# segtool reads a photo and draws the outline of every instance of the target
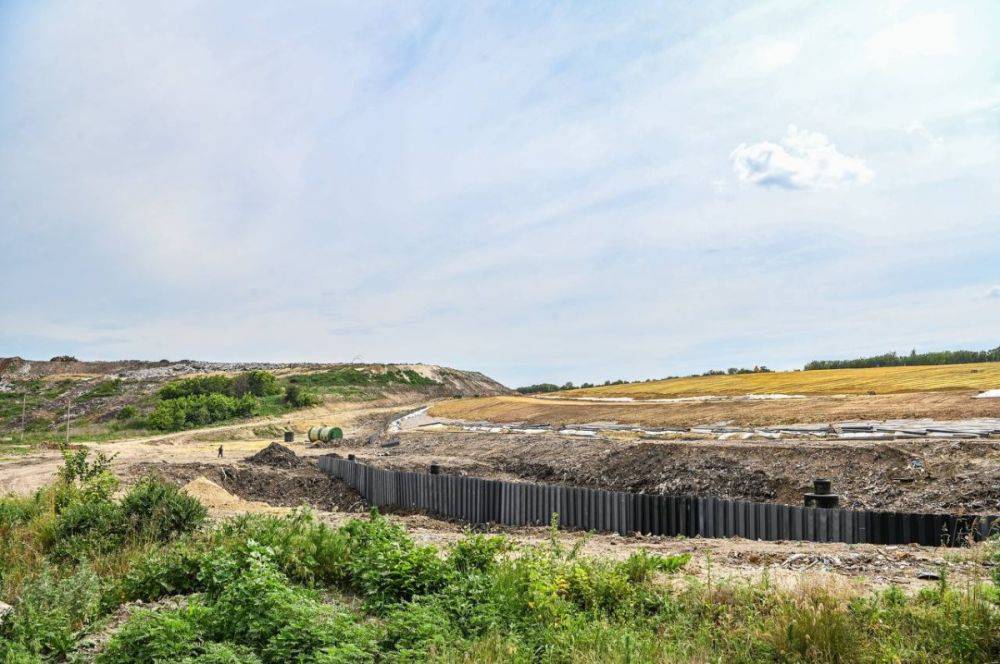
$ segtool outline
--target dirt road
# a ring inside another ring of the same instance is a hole
[[[130,469],[140,463],[182,463],[227,464],[234,459],[240,459],[259,450],[280,437],[280,431],[287,427],[296,432],[296,449],[305,453],[321,454],[323,450],[305,451],[305,435],[309,427],[320,424],[335,424],[343,429],[346,436],[366,436],[383,428],[387,422],[418,407],[411,402],[390,398],[372,402],[348,402],[328,401],[319,406],[272,418],[260,418],[242,423],[104,443],[83,443],[88,447],[114,456],[113,469],[125,479],[130,479]],[[52,481],[63,458],[57,449],[40,449],[9,461],[0,462],[0,495],[11,493],[26,495]],[[224,458],[217,458],[220,444],[224,451]]]

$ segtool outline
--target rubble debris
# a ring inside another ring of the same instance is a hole
[[[298,457],[293,450],[277,442],[273,442],[260,451],[245,460],[250,463],[281,468],[291,468],[303,466],[308,462]]]

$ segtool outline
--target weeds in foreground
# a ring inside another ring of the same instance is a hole
[[[376,513],[334,529],[301,510],[285,517],[249,514],[200,528],[203,512],[170,487],[146,480],[115,501],[100,459],[93,460],[75,458],[58,483],[28,499],[0,499],[0,558],[3,598],[16,607],[0,628],[0,662],[90,661],[79,643],[125,602],[152,602],[171,595],[170,608],[134,610],[95,657],[100,664],[132,662],[619,662],[714,661],[737,662],[987,662],[1000,660],[1000,592],[989,582],[956,589],[947,580],[912,597],[896,589],[861,597],[823,586],[783,591],[764,581],[753,583],[722,580],[662,583],[662,577],[682,572],[688,556],[658,556],[642,550],[619,562],[580,556],[580,543],[567,550],[554,534],[545,545],[520,548],[504,537],[469,534],[444,551],[416,543],[401,527]]]

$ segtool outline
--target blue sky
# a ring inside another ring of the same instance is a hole
[[[405,3],[241,2],[2,2],[0,21],[0,356],[161,359],[426,361],[483,371],[509,384],[653,377],[753,364],[792,369],[809,360],[899,350],[997,346],[1000,338],[1000,46],[1000,6],[995,2]]]

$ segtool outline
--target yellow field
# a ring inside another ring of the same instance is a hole
[[[965,364],[911,367],[891,367],[864,369],[842,369],[678,378],[651,382],[598,387],[565,391],[549,395],[556,397],[630,397],[636,399],[647,399],[713,395],[780,394],[824,395],[833,394],[865,394],[871,391],[882,394],[951,390],[983,390],[1000,388],[1000,363]]]

